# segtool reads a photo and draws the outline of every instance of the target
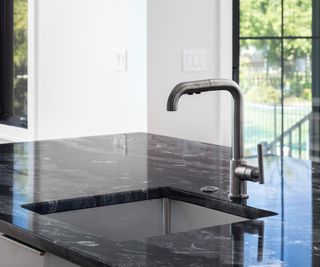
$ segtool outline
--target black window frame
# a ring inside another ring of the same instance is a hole
[[[13,114],[13,81],[14,77],[13,70],[14,66],[13,61],[13,45],[14,23],[14,5],[13,0],[1,0],[0,3],[0,119],[1,121],[5,119]]]
[[[311,36],[288,36],[284,35],[284,0],[281,0],[281,36],[246,37],[240,37],[240,0],[233,0],[233,55],[232,72],[233,80],[238,83],[240,82],[240,40],[255,40],[259,39],[266,40],[281,40],[281,91],[282,121],[281,125],[283,134],[284,130],[284,93],[284,77],[285,73],[284,66],[284,41],[291,39],[312,39],[312,119],[310,125],[310,154],[311,158],[320,159],[320,151],[319,147],[320,139],[320,125],[319,121],[320,117],[320,0],[312,0],[312,31]],[[284,144],[284,139],[283,136],[280,145],[282,148]],[[281,148],[281,156],[283,156],[283,151]]]

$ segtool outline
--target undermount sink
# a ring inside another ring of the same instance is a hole
[[[67,223],[84,231],[101,236],[113,241],[140,240],[150,237],[155,236],[186,231],[208,227],[244,221],[248,219],[196,205],[166,198],[157,198],[159,199],[146,200],[122,204],[76,210],[49,214],[45,215],[62,222]]]
[[[145,190],[136,190],[91,196],[31,203],[22,205],[25,209],[70,225],[85,232],[100,236],[113,241],[142,240],[149,237],[169,234],[233,223],[275,215],[274,212],[228,202],[175,188],[169,187],[158,187]]]

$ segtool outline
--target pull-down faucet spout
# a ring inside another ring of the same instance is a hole
[[[170,93],[167,103],[167,111],[177,111],[179,101],[180,97],[186,94],[189,95],[212,91],[227,91],[233,96],[233,118],[232,141],[232,158],[230,162],[230,191],[229,198],[242,199],[248,198],[246,186],[246,181],[250,181],[263,183],[263,174],[262,151],[261,145],[258,145],[259,159],[259,168],[246,165],[243,159],[243,100],[239,85],[232,80],[222,79],[210,79],[198,81],[186,82],[178,84]]]
[[[242,142],[243,144],[242,129],[242,114],[243,104],[242,95],[239,86],[234,82],[229,80],[221,79],[217,79],[213,80],[207,80],[187,82],[178,84],[171,92],[168,99],[167,104],[167,111],[177,111],[178,106],[178,102],[181,96],[185,94],[191,95],[195,93],[199,94],[203,92],[214,91],[228,91],[232,96],[234,100],[233,121],[233,133],[232,140],[233,138],[232,149],[232,158],[237,161],[243,157],[243,149]]]

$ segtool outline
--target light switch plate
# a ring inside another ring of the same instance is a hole
[[[114,52],[114,70],[117,71],[122,72],[126,72],[127,70],[127,61],[128,55],[127,50],[123,49],[115,49]]]
[[[184,49],[183,52],[183,71],[186,72],[202,72],[207,70],[207,49]]]

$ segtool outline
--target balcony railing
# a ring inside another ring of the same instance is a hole
[[[245,108],[245,130],[244,135],[246,151],[245,152],[246,156],[252,156],[256,155],[256,143],[261,142],[265,143],[265,153],[281,155],[281,149],[283,149],[284,155],[291,156],[303,159],[309,159],[309,128],[311,116],[311,105],[298,105],[294,106],[285,105],[282,111],[281,105],[260,104],[246,103]]]

